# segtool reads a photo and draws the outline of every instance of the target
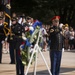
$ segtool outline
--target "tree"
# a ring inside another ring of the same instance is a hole
[[[32,16],[32,17],[40,20],[45,23],[50,23],[50,19],[55,15],[59,15],[61,17],[60,21],[61,19],[61,22],[65,24],[65,23],[69,23],[68,24],[73,26],[73,28],[75,23],[74,22],[75,16],[74,12],[75,14],[75,4],[74,6],[75,2],[74,0],[73,1],[71,0],[12,0],[12,11],[15,11],[16,9],[16,12],[23,12],[27,14],[28,15]]]

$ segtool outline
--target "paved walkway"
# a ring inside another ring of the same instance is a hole
[[[62,59],[61,68],[60,75],[75,75],[75,51],[66,51],[64,52],[63,53]],[[9,54],[3,54],[2,60],[2,64],[0,64],[0,75],[16,75],[15,66],[15,65],[8,64],[10,63],[10,61]],[[49,75],[48,71],[42,58],[39,52],[38,56],[37,60],[38,58],[37,67],[37,75]],[[50,66],[49,53],[49,51],[45,52],[42,52],[48,64],[48,66]],[[33,74],[34,70],[34,64],[30,66],[29,70],[29,74],[27,75],[35,75]]]

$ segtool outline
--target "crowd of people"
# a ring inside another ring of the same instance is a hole
[[[51,71],[52,75],[58,75],[60,70],[60,66],[62,54],[62,48],[64,48],[66,50],[71,50],[75,49],[75,33],[74,29],[67,24],[65,24],[59,23],[60,18],[59,16],[55,16],[51,19],[52,23],[53,24],[49,25],[42,24],[42,29],[41,27],[42,32],[42,36],[43,38],[42,43],[41,47],[42,45],[42,51],[47,51],[48,48],[50,52],[51,66]],[[28,16],[23,15],[25,14],[18,15],[15,13],[12,14],[12,17],[10,21],[10,25],[9,25],[11,30],[12,31],[8,33],[8,37],[5,36],[4,25],[3,26],[5,19],[5,17],[1,15],[3,15],[2,11],[1,13],[0,11],[0,63],[2,63],[2,48],[3,49],[3,52],[9,53],[10,55],[10,64],[15,64],[15,58],[16,60],[16,71],[17,75],[24,75],[24,65],[23,65],[21,60],[19,59],[20,55],[20,46],[22,43],[23,42],[22,35],[25,34],[25,33],[28,29],[28,27],[33,25],[36,20],[35,21],[32,17]],[[16,54],[16,55],[14,54],[15,52]],[[4,50],[5,49],[6,47],[6,50]]]
[[[64,35],[65,36],[64,43],[64,47],[62,47],[66,50],[71,51],[69,50],[74,50],[75,48],[75,32],[73,28],[71,26],[70,28],[68,24],[66,24],[62,26]],[[43,41],[44,41],[42,45],[43,46],[43,50],[41,51],[45,51],[49,50],[50,41],[48,36],[44,36],[43,39],[44,37]],[[3,53],[9,53],[9,44],[10,43],[7,42],[3,43]],[[46,34],[48,35],[49,31],[50,25],[43,25],[43,29],[42,30],[44,29],[44,33],[42,33],[43,35]],[[60,23],[60,25],[61,25],[61,24]]]
[[[75,32],[73,28],[68,26],[68,25],[67,23],[64,31],[65,40],[64,41],[64,48],[68,50],[74,50],[75,48]]]

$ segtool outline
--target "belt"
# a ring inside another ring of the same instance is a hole
[[[19,39],[23,37],[21,36],[15,36],[16,40],[18,37]],[[10,40],[14,40],[14,37],[10,37]]]
[[[22,38],[22,36],[11,33],[13,34],[10,36],[19,37],[17,38]]]
[[[22,38],[22,36],[15,35],[15,37],[20,38]]]

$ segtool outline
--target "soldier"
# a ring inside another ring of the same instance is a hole
[[[1,41],[5,40],[5,35],[4,31],[3,18],[4,17],[0,16],[0,62],[1,64],[2,56],[2,44],[3,42]]]
[[[14,40],[13,44],[14,46],[13,50],[14,49],[15,49],[16,63],[16,75],[24,75],[24,65],[22,63],[20,53],[20,46],[23,40],[22,39],[22,33],[24,33],[24,29],[22,25],[18,23],[17,18],[15,16],[12,20],[13,24],[11,28],[11,31],[10,36],[13,36],[9,38]]]
[[[13,32],[15,27],[16,21],[17,19],[15,17],[11,19],[13,20],[10,22],[12,22],[11,25],[10,29],[11,29],[10,35],[8,37],[8,41],[10,45],[9,46],[10,58],[11,62],[10,60],[10,64],[15,64],[15,56],[14,52],[15,54],[14,48],[15,50],[15,46],[14,41],[15,43],[14,36],[14,32]]]
[[[51,40],[50,49],[50,55],[51,65],[51,69],[52,75],[59,75],[60,67],[62,54],[63,42],[63,36],[61,32],[63,31],[59,28],[59,22],[60,16],[55,16],[51,19],[52,21],[52,26],[49,30],[50,33],[48,34],[50,34],[49,39]]]

